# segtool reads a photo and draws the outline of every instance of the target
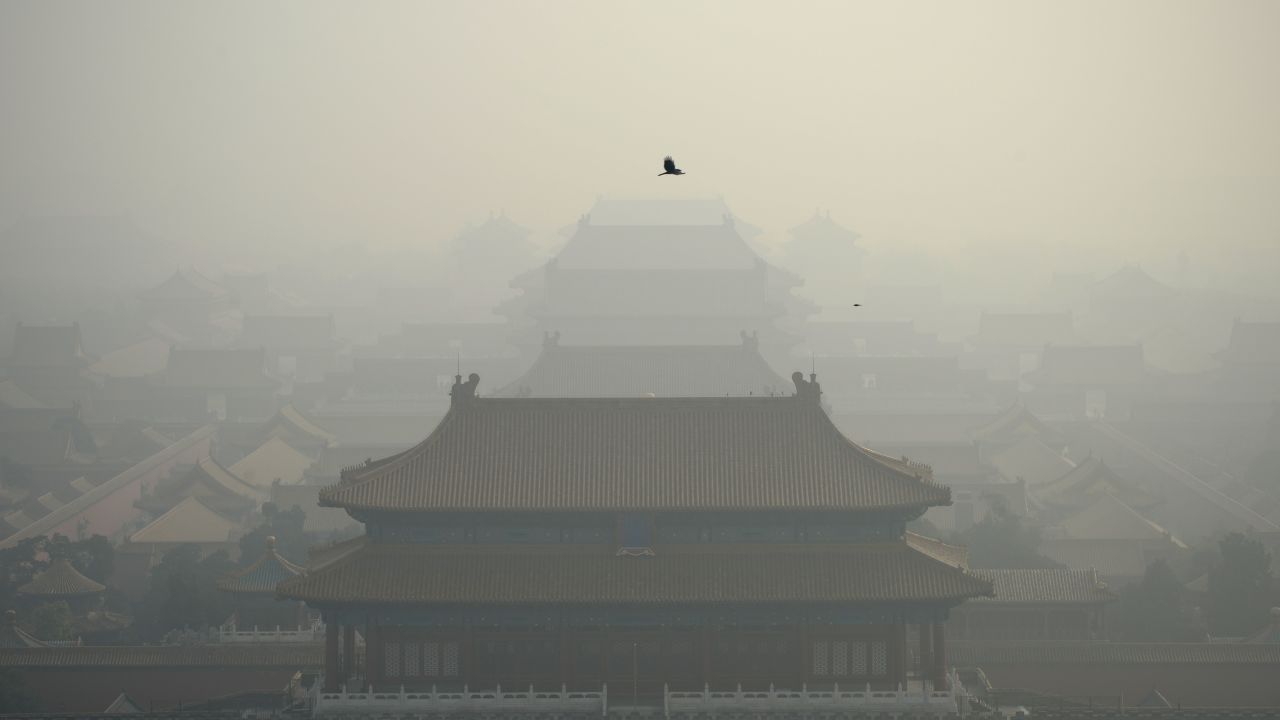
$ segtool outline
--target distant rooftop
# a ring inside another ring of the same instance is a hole
[[[550,336],[532,367],[520,378],[497,392],[499,396],[536,397],[705,397],[782,394],[790,394],[791,383],[775,373],[760,354],[755,338],[744,335],[743,343],[734,345],[672,346],[561,346],[557,336]]]

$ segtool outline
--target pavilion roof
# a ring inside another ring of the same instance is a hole
[[[625,604],[829,602],[873,603],[914,601],[953,602],[990,593],[991,583],[940,561],[901,542],[878,544],[824,545],[708,545],[659,547],[655,555],[642,557],[619,556],[612,546],[447,546],[368,544],[319,569],[283,582],[277,590],[278,596],[318,603],[392,604],[401,603],[474,604]]]
[[[60,558],[51,562],[48,568],[18,589],[19,594],[30,596],[55,597],[63,597],[96,594],[105,590],[105,586],[83,575],[65,558]]]
[[[789,389],[791,383],[777,375],[760,354],[754,338],[744,337],[744,342],[736,345],[674,346],[566,346],[554,341],[546,342],[539,357],[523,376],[498,391],[498,395],[512,397],[643,397],[650,394],[657,397],[717,397],[725,395],[764,395]]]
[[[303,573],[304,568],[290,561],[278,553],[275,537],[268,537],[266,547],[262,555],[248,567],[234,572],[218,580],[217,585],[218,589],[233,593],[253,593],[257,594],[274,593],[278,583]]]
[[[458,398],[459,384],[449,412],[425,440],[403,453],[345,471],[340,482],[321,491],[321,504],[357,509],[397,511],[696,510],[922,510],[928,506],[950,504],[950,490],[932,482],[927,468],[888,461],[845,438],[826,415],[812,389],[798,396],[705,398]]]

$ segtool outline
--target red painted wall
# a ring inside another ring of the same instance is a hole
[[[87,521],[86,536],[97,534],[110,538],[114,537],[132,520],[141,513],[133,504],[139,499],[144,485],[154,487],[159,480],[167,476],[174,467],[185,464],[194,464],[210,454],[212,438],[211,434],[143,472],[125,484],[52,531],[73,538],[77,537],[79,524]]]

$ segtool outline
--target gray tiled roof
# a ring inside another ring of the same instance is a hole
[[[322,490],[321,505],[393,511],[564,510],[748,510],[771,509],[856,510],[915,509],[950,503],[950,491],[928,479],[927,469],[885,462],[842,436],[815,400],[805,397],[739,398],[549,399],[474,399],[456,403],[428,439],[398,455],[344,472],[342,482]]]
[[[548,342],[536,361],[525,374],[497,394],[504,396],[555,397],[640,397],[650,394],[659,397],[704,397],[760,395],[788,392],[792,383],[776,374],[759,353],[755,343],[749,340],[739,345],[676,346],[564,346]]]
[[[273,593],[279,583],[302,573],[304,568],[289,561],[277,552],[274,538],[269,538],[267,547],[262,556],[250,566],[218,580],[217,587],[221,590],[234,593]]]
[[[482,604],[617,603],[646,604],[706,603],[958,601],[990,592],[990,584],[959,568],[949,566],[900,542],[883,544],[766,546],[734,545],[661,547],[653,557],[618,557],[612,547],[500,546],[473,548],[438,546],[369,544],[325,566],[282,583],[278,595],[310,602],[361,603],[478,603]]]
[[[86,577],[73,567],[67,559],[63,558],[53,561],[45,571],[34,577],[34,579],[18,588],[18,593],[31,596],[70,596],[92,594],[104,591],[105,586]]]
[[[1106,583],[1100,580],[1096,570],[1050,568],[1046,569],[997,569],[973,570],[974,574],[989,580],[993,583],[995,595],[983,601],[995,603],[1100,603],[1115,600],[1117,596],[1107,589]]]

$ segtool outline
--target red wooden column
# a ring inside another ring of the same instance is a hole
[[[339,690],[340,682],[339,648],[339,627],[335,619],[326,617],[325,660],[324,691],[329,692],[335,692]]]
[[[932,625],[925,623],[918,623],[919,647],[919,656],[918,665],[919,677],[924,680],[932,677]]]
[[[342,667],[341,674],[343,682],[347,682],[355,673],[355,627],[352,625],[343,626],[342,647]]]
[[[381,679],[378,674],[378,662],[382,655],[381,644],[381,629],[371,622],[367,622],[365,632],[366,653],[365,658],[365,684],[372,687],[375,683],[380,684]]]
[[[893,651],[890,655],[892,665],[891,669],[893,681],[895,688],[899,687],[905,689],[908,675],[909,654],[907,644],[907,628],[905,623],[897,623],[891,626],[890,635]]]
[[[933,649],[932,656],[934,669],[933,674],[934,687],[938,690],[948,689],[949,685],[947,677],[947,663],[945,647],[944,623],[932,623],[933,635]]]

